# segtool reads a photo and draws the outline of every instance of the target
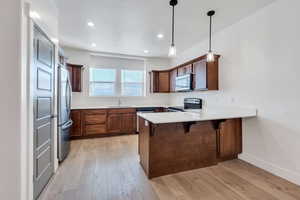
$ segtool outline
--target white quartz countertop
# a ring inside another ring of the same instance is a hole
[[[183,122],[207,121],[212,120],[219,120],[226,119],[243,118],[256,117],[257,115],[257,111],[256,109],[242,108],[212,108],[214,109],[198,110],[186,110],[186,112],[173,112],[151,113],[138,113],[138,116],[143,118],[148,121],[154,124],[174,123]]]
[[[86,106],[82,105],[80,106],[72,106],[71,110],[72,109],[73,110],[95,109],[114,109],[131,108],[141,108],[154,107],[158,107],[167,108],[170,106],[166,105],[119,105],[121,106],[115,105],[99,106]]]

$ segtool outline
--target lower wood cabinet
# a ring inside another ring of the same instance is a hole
[[[122,114],[109,114],[107,119],[108,125],[107,123],[108,132],[113,133],[117,133],[121,132],[121,127],[122,123],[121,122],[122,118]]]
[[[76,138],[81,138],[93,136],[99,136],[113,134],[127,134],[136,132],[136,109],[96,109],[94,110],[72,110],[71,115],[72,121],[73,119],[74,124],[71,131],[71,138],[75,139]]]
[[[132,133],[136,132],[136,130],[137,118],[135,113],[128,113],[126,114],[122,114],[122,120],[121,118],[122,123],[121,124],[121,128],[122,132],[127,133]]]
[[[229,119],[221,123],[220,128],[217,134],[218,150],[218,157],[222,160],[231,159],[237,157],[238,154],[242,153],[242,120],[240,119]]]
[[[78,137],[82,136],[82,132],[81,119],[81,111],[79,110],[73,110],[71,113],[71,119],[73,120],[73,124],[71,130],[70,136],[73,137]]]
[[[108,126],[107,124],[108,130],[108,132],[113,133],[132,133],[136,132],[136,110],[134,109],[115,109],[108,111],[109,112],[107,122],[108,120]]]

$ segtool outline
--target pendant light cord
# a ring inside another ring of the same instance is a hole
[[[211,45],[212,41],[212,16],[210,16],[210,26],[209,39],[209,50],[211,53],[211,49],[212,43]]]
[[[175,16],[174,18],[175,6],[172,6],[173,11],[172,14],[172,46],[176,45],[174,43],[174,26],[175,26],[174,22]]]

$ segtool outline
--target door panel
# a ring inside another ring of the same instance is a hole
[[[194,89],[197,90],[206,90],[207,88],[207,67],[206,60],[202,60],[202,61],[197,62],[193,64],[195,77]]]
[[[81,118],[82,114],[81,116],[81,111],[79,110],[72,110],[71,113],[71,118],[73,122],[73,126],[72,126],[70,135],[71,137],[82,136],[82,131]]]
[[[159,88],[159,92],[165,93],[163,92],[169,92],[170,90],[169,72],[159,72],[159,84],[158,82]]]
[[[52,73],[50,73],[41,69],[38,69],[37,76],[37,82],[38,86],[37,84],[38,89],[45,90],[50,90],[51,92],[52,79],[51,81],[52,77]]]
[[[113,133],[120,133],[121,131],[121,126],[122,126],[121,122],[122,118],[122,114],[109,114],[108,117],[107,128],[108,126],[108,132]]]
[[[126,133],[132,133],[136,132],[136,123],[137,125],[136,119],[136,115],[135,113],[131,114],[133,113],[130,113],[126,114],[122,114],[122,134],[123,132]]]
[[[33,84],[33,99],[34,111],[33,109],[34,117],[34,186],[34,199],[37,199],[53,174],[54,163],[53,162],[53,124],[52,120],[53,108],[53,99],[54,95],[53,86],[54,53],[55,49],[51,41],[41,32],[39,28],[35,26],[34,29],[34,55],[33,75],[34,79]]]

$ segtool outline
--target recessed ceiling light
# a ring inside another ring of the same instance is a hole
[[[40,19],[41,18],[39,14],[35,11],[30,11],[30,17],[33,19]]]
[[[96,47],[97,46],[96,43],[92,43],[91,45],[92,47]]]
[[[148,54],[149,52],[149,50],[144,50],[144,53]]]
[[[92,22],[88,22],[87,25],[91,27],[94,27],[96,25]]]
[[[165,37],[164,36],[163,34],[159,34],[158,33],[157,38],[161,39]]]
[[[52,42],[57,44],[58,42],[59,44],[59,40],[56,38],[52,38],[51,40]]]

